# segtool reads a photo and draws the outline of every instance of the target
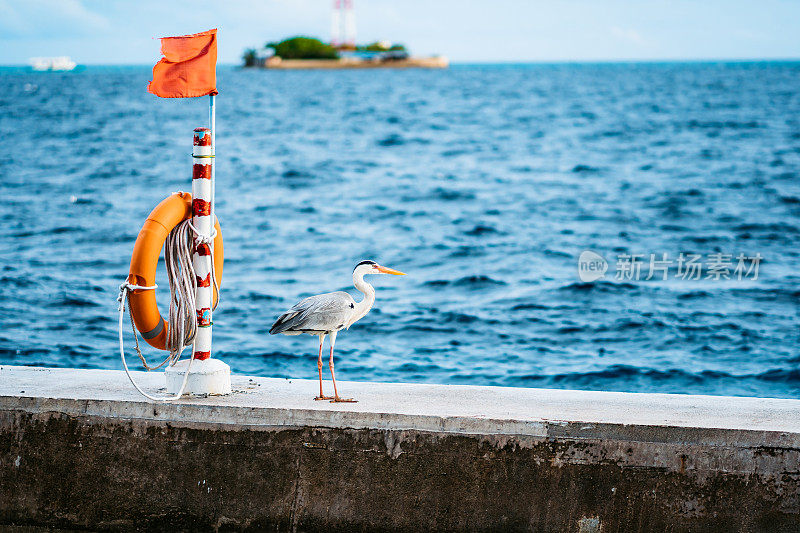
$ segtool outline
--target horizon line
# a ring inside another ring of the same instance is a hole
[[[529,65],[538,64],[594,64],[635,63],[713,63],[717,62],[734,63],[761,62],[800,62],[800,57],[786,56],[782,57],[707,57],[685,58],[608,58],[564,59],[505,59],[472,61],[468,60],[450,60],[450,65]],[[78,63],[78,66],[89,67],[150,67],[156,63],[122,62],[118,63]],[[0,63],[0,68],[31,67],[30,63]],[[241,67],[242,63],[220,62],[217,66],[232,67]],[[422,55],[421,57],[434,57],[431,55]]]

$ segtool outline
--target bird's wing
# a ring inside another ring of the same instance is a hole
[[[280,316],[270,329],[271,335],[288,331],[334,331],[342,328],[354,310],[355,302],[347,292],[337,291],[313,296],[303,299],[286,312]]]

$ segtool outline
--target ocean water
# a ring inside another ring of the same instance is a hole
[[[408,277],[373,276],[378,298],[372,313],[337,338],[337,371],[339,379],[786,397],[800,398],[800,261],[800,62],[514,65],[458,65],[443,71],[403,70],[272,72],[219,68],[217,210],[224,231],[226,260],[221,303],[215,315],[214,351],[239,374],[316,378],[316,338],[268,335],[273,319],[303,296],[334,290],[350,290],[353,265],[365,258],[408,272]],[[172,191],[190,190],[192,128],[205,125],[207,99],[162,100],[146,93],[147,66],[37,74],[18,69],[0,70],[0,131],[5,153],[0,162],[0,364],[119,369],[116,290],[126,276],[134,239],[151,208]],[[760,255],[758,277],[707,279],[681,279],[676,265],[646,281],[648,257],[667,253],[670,261],[683,254]],[[578,278],[578,256],[589,249],[609,261],[605,278],[592,282]],[[640,279],[616,279],[621,255],[642,254],[645,262]],[[162,268],[158,298],[165,315],[168,292]],[[127,352],[132,355],[132,338],[126,322]],[[148,349],[152,361],[163,353]]]

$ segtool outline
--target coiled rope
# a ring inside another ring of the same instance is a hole
[[[211,235],[199,234],[188,218],[171,230],[164,243],[165,263],[170,289],[170,300],[166,346],[169,353],[163,361],[155,366],[150,366],[141,351],[129,301],[130,290],[155,290],[158,285],[148,286],[133,285],[127,282],[121,283],[118,297],[119,307],[119,332],[120,354],[125,372],[137,391],[150,400],[165,402],[179,399],[184,393],[194,355],[194,341],[197,330],[196,296],[197,282],[192,257],[195,246],[202,243],[210,244],[212,250],[211,261],[211,276],[217,296],[219,291],[214,269],[213,240],[217,234],[214,226]],[[173,396],[153,396],[143,391],[133,378],[128,367],[123,345],[123,319],[126,301],[128,305],[131,327],[135,341],[135,349],[142,364],[148,370],[153,370],[163,367],[167,362],[171,366],[179,361],[184,349],[191,345],[192,353],[179,391]]]

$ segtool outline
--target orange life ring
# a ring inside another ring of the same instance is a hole
[[[133,285],[154,286],[157,263],[167,236],[171,230],[181,222],[192,217],[192,197],[190,193],[179,192],[171,195],[158,204],[148,216],[135,242],[127,282]],[[167,326],[158,309],[154,289],[134,289],[129,292],[129,306],[137,329],[145,340],[152,346],[166,351]],[[216,236],[214,240],[214,269],[217,286],[221,286],[224,257],[223,241],[219,222],[215,221]],[[216,289],[213,296],[214,306],[219,298]]]

